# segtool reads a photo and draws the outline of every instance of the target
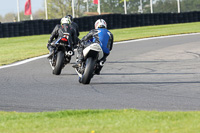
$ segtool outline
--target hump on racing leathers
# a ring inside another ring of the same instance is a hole
[[[70,45],[72,45],[72,36],[70,35],[72,35],[69,24],[64,24],[60,27],[62,28],[57,32],[59,32],[59,36],[62,37],[64,36],[64,33],[69,33],[69,39],[68,37]]]

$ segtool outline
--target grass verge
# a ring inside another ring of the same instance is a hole
[[[186,133],[190,132],[195,133],[199,133],[200,129],[200,111],[180,112],[169,112],[147,111],[142,111],[130,109],[125,110],[73,110],[53,112],[29,113],[5,112],[0,111],[0,133],[51,133],[55,132],[58,133],[117,133],[168,133]],[[41,55],[47,54],[46,44],[48,39],[49,39],[49,35],[43,35],[39,36],[16,37],[12,38],[4,38],[0,39],[0,65],[9,64],[21,60]],[[144,27],[130,28],[110,30],[114,35],[116,41],[135,39],[141,38],[158,36],[179,34],[188,33],[195,33],[200,32],[200,22],[195,23],[177,24],[170,25],[150,26]],[[81,32],[80,38],[87,34],[87,32]]]
[[[125,110],[89,110],[65,111],[53,112],[31,113],[3,112],[0,112],[0,132],[5,133],[55,133],[116,133],[199,133],[200,129],[200,112],[168,112],[146,111],[142,111],[130,109]]]
[[[39,35],[35,36],[18,37],[8,38],[1,38],[0,41],[0,66],[8,64],[22,60],[33,57],[43,55],[48,53],[48,51],[46,47],[47,41],[49,39],[50,35]],[[200,22],[196,22],[194,23],[175,24],[169,25],[150,26],[142,27],[128,28],[111,30],[114,36],[114,42],[119,41],[135,39],[150,37],[160,36],[167,35],[183,34],[188,33],[195,33],[200,32]],[[89,32],[81,32],[80,38],[81,38]]]

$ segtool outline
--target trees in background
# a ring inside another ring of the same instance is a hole
[[[184,12],[196,11],[200,11],[200,0],[182,0],[181,5],[181,11]]]
[[[157,0],[154,4],[154,12],[157,13],[168,12],[177,13],[177,0]],[[200,11],[200,0],[180,0],[181,12],[187,12],[196,11]]]
[[[70,12],[70,15],[72,10],[71,4],[72,0],[47,0],[48,12],[48,18],[50,19],[61,18],[61,17],[66,15],[66,14]]]
[[[154,5],[154,11],[155,13],[159,13],[164,12],[162,13],[173,12],[173,13],[177,12],[177,0],[158,0]]]
[[[0,14],[0,22],[4,21],[3,20],[3,18]]]
[[[66,15],[69,14],[73,15],[72,14],[72,0],[47,0],[48,10],[48,19],[52,19],[61,18]],[[153,7],[154,13],[166,13],[170,12],[173,13],[177,13],[177,0],[153,0]],[[101,13],[119,13],[124,14],[124,0],[101,0]],[[180,0],[181,8],[181,12],[200,11],[200,0]],[[75,12],[75,17],[79,17],[86,16],[85,12],[87,12],[87,0],[75,0],[75,4],[74,8]],[[138,11],[140,6],[141,8],[141,0],[126,0],[127,2],[127,13],[129,14],[142,13]],[[17,14],[11,13],[9,13],[4,16],[0,16],[0,21],[3,22],[12,22],[17,20]],[[143,13],[150,13],[150,0],[142,0],[142,9]],[[33,13],[33,19],[45,19],[45,11],[40,9]],[[97,5],[93,4],[93,0],[88,0],[88,8],[89,12],[96,12],[97,14]],[[22,21],[25,20],[30,20],[30,16],[25,16],[23,11],[21,12],[20,13],[20,17]]]
[[[16,21],[16,14],[12,13],[8,13],[4,16],[3,21],[6,22],[10,22],[10,20],[15,21]]]
[[[7,13],[3,18],[0,14],[0,22],[15,22],[19,19],[17,19],[17,14],[13,13]],[[33,14],[33,18],[36,19],[44,19],[45,17],[44,11],[40,9],[38,10],[34,13]],[[24,11],[21,11],[20,13],[20,17],[21,21],[30,20],[30,16],[24,15]]]
[[[40,10],[38,10],[34,13],[33,14],[33,18],[36,19],[44,19],[45,18],[45,14],[44,10],[38,9]],[[30,18],[30,17],[29,16],[29,18]]]

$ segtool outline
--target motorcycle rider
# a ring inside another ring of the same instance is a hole
[[[55,43],[59,37],[62,37],[64,32],[66,32],[70,34],[69,37],[69,42],[72,47],[72,51],[73,49],[73,47],[76,43],[77,45],[77,36],[74,29],[71,26],[71,20],[69,16],[65,16],[67,17],[63,17],[61,20],[61,25],[59,24],[57,24],[51,34],[50,38],[48,42],[47,47],[49,51],[50,52],[48,57],[47,58],[51,59],[53,55],[55,46]]]
[[[78,37],[80,35],[79,31],[79,27],[78,27],[77,23],[75,23],[73,18],[72,15],[68,15],[65,17],[69,17],[71,21],[71,26],[74,30],[77,37],[77,38],[75,39],[77,39],[76,42],[78,43],[80,40]],[[76,45],[75,43],[74,48],[77,48],[77,44]]]
[[[71,27],[75,30],[77,37],[81,34],[79,32],[79,28],[77,24],[77,23],[74,22],[74,17],[73,19],[72,15],[67,15],[66,18],[67,16],[70,17],[71,23]]]
[[[101,70],[103,66],[103,64],[106,60],[107,56],[109,55],[111,50],[112,50],[113,44],[113,34],[108,30],[107,29],[107,25],[104,19],[98,19],[95,23],[95,29],[91,30],[88,34],[81,39],[81,44],[80,42],[77,49],[78,53],[78,60],[76,64],[71,67],[78,68],[80,66],[83,60],[83,56],[84,42],[86,42],[91,39],[92,43],[96,43],[100,44],[104,53],[104,56],[102,60],[101,59],[101,64],[95,72],[95,74],[99,75]]]

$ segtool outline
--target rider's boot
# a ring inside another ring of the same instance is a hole
[[[47,58],[50,59],[53,57],[54,52],[54,48],[51,46],[48,47],[49,51],[49,54]]]
[[[74,68],[79,68],[81,66],[83,59],[83,46],[82,45],[77,48],[78,56],[78,60],[75,65],[71,66]]]
[[[97,68],[95,71],[95,74],[100,75],[100,71],[101,71],[103,67],[105,62],[106,62],[107,55],[105,55],[102,60],[98,63]]]
[[[81,67],[82,61],[83,60],[78,60],[76,64],[71,67],[76,68],[77,68]]]

